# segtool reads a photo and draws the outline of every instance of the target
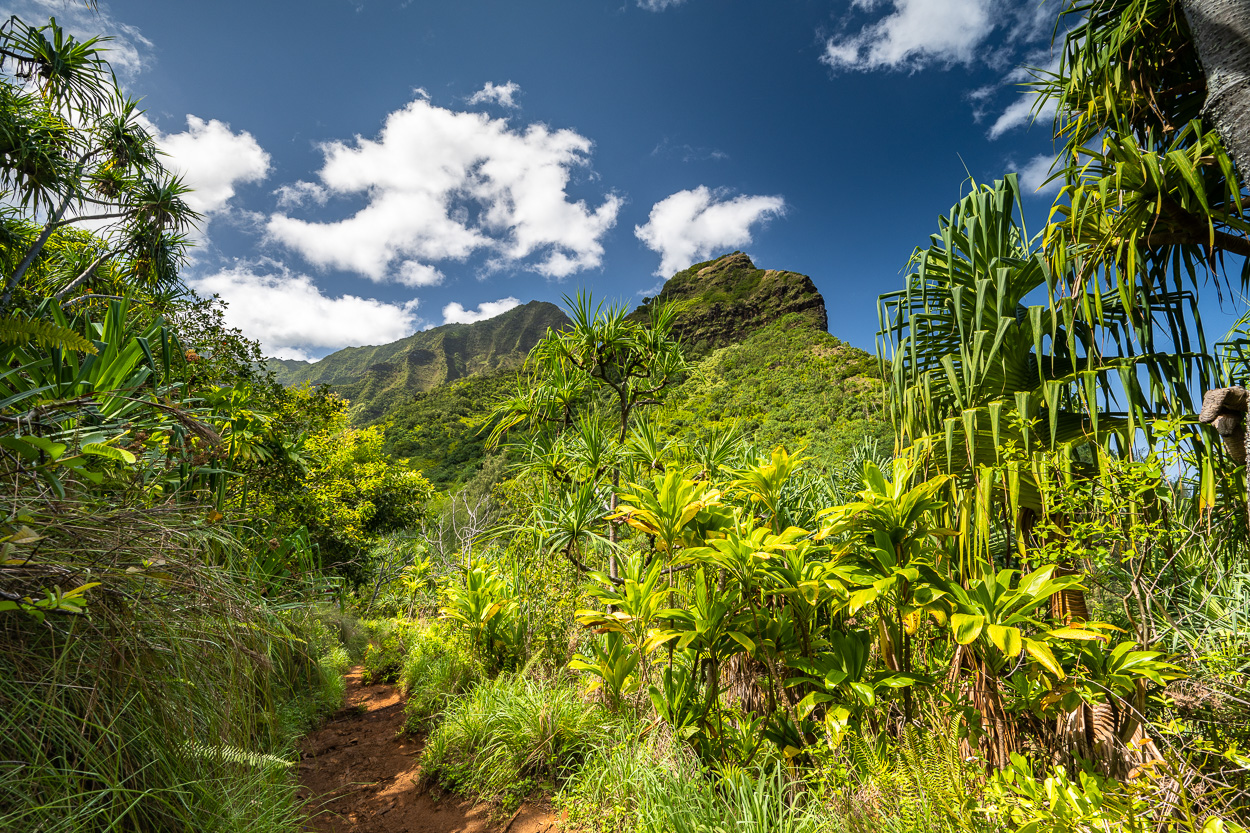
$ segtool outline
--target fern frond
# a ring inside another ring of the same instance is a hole
[[[15,344],[32,343],[41,348],[56,348],[94,354],[98,351],[93,343],[72,329],[58,325],[46,320],[15,317],[7,317],[0,321],[0,344]]]
[[[261,769],[272,766],[287,768],[294,767],[294,763],[274,755],[259,753],[226,744],[210,745],[195,741],[186,741],[181,748],[183,753],[195,758],[220,761],[228,763],[242,764]]]

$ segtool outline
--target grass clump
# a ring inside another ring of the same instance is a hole
[[[480,685],[448,706],[441,724],[430,735],[421,760],[426,772],[447,786],[474,797],[499,801],[508,807],[540,785],[558,784],[568,778],[593,750],[605,743],[613,730],[612,721],[602,707],[584,702],[574,687],[565,683],[531,679],[516,673]]]
[[[92,590],[84,613],[37,616],[18,610],[0,616],[0,830],[78,833],[179,830],[270,833],[301,829],[302,813],[289,767],[299,731],[341,703],[345,656],[334,626],[313,610],[272,608],[223,571],[205,565],[207,544],[233,544],[220,536],[209,538],[179,513],[167,510],[80,511],[66,502],[59,517],[46,525],[39,557],[2,565],[0,580],[15,593],[29,593],[51,574],[76,575],[91,563]]]
[[[556,796],[555,803],[567,815],[571,828],[602,833],[711,833],[733,830],[766,833],[812,833],[831,828],[832,818],[808,799],[808,793],[788,776],[783,764],[746,768],[729,766],[718,772],[704,767],[688,747],[676,743],[661,730],[640,738],[633,732],[627,740],[601,746]]]

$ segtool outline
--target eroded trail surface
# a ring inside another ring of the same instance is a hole
[[[559,828],[554,817],[539,807],[524,807],[511,819],[491,820],[491,806],[459,801],[453,794],[423,788],[418,763],[419,741],[399,732],[404,724],[403,701],[395,686],[362,684],[358,667],[347,676],[348,685],[345,706],[322,728],[304,737],[300,766],[301,798],[307,802],[310,816],[307,829],[321,833],[507,833],[553,833]]]

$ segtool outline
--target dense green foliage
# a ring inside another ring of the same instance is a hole
[[[494,403],[502,399],[517,386],[517,373],[509,373],[474,376],[438,386],[427,392],[418,393],[388,411],[382,422],[387,452],[421,471],[439,491],[463,485],[476,474],[488,452],[488,418]]]
[[[809,316],[792,313],[759,329],[741,342],[716,350],[691,366],[687,379],[673,389],[656,417],[657,429],[670,436],[698,435],[732,426],[764,448],[782,445],[792,449],[802,448],[816,467],[828,473],[858,445],[878,440],[885,449],[892,441],[887,423],[882,417],[883,392],[874,358],[813,326]]]

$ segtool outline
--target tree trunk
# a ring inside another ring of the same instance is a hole
[[[1206,75],[1207,96],[1203,111],[1223,140],[1244,182],[1250,179],[1250,4],[1243,0],[1181,0],[1181,6],[1191,31],[1200,62]]]

